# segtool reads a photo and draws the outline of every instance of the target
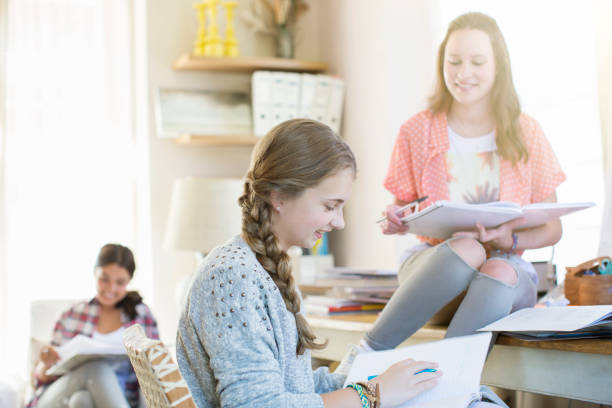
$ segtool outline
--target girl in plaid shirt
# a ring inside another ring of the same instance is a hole
[[[36,389],[35,395],[26,407],[97,408],[132,408],[138,406],[139,390],[137,379],[129,361],[125,359],[117,363],[98,360],[83,364],[61,377],[52,377],[44,373],[60,359],[55,347],[60,346],[79,334],[101,341],[114,343],[121,342],[123,329],[137,323],[143,326],[148,337],[158,339],[159,335],[156,322],[150,310],[137,292],[127,291],[127,285],[133,277],[135,266],[133,254],[128,248],[117,244],[106,244],[100,251],[96,264],[95,272],[97,295],[89,301],[78,303],[62,314],[55,326],[51,343],[43,347],[33,374]]]

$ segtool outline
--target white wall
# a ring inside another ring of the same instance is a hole
[[[426,0],[388,0],[374,4],[367,0],[334,0],[319,9],[319,37],[321,58],[330,63],[331,71],[345,78],[347,88],[342,133],[357,156],[358,174],[345,214],[346,231],[332,233],[331,246],[338,265],[384,267],[392,268],[397,265],[397,238],[382,235],[376,222],[385,206],[394,199],[382,186],[392,148],[394,137],[401,123],[419,110],[425,107],[425,97],[431,89],[435,52],[427,15],[428,11]],[[402,101],[393,105],[390,101]]]
[[[435,54],[446,24],[434,26],[432,16],[439,12],[434,1],[422,0],[390,0],[374,3],[368,0],[309,0],[310,10],[304,17],[297,52],[298,58],[326,61],[330,64],[330,73],[342,75],[347,85],[342,135],[349,143],[357,156],[358,174],[351,199],[346,208],[346,230],[331,235],[331,247],[338,265],[396,267],[398,239],[382,235],[375,221],[392,197],[382,186],[395,135],[402,121],[424,107],[433,82]],[[174,288],[179,279],[192,271],[195,266],[192,254],[166,250],[162,246],[173,178],[192,175],[207,176],[242,176],[248,164],[250,147],[189,147],[158,139],[155,134],[153,95],[159,86],[184,87],[200,87],[208,89],[248,89],[249,76],[217,73],[175,72],[170,67],[175,58],[189,50],[195,37],[195,14],[190,1],[148,0],[147,5],[146,24],[148,77],[146,81],[147,113],[151,190],[150,220],[152,236],[154,302],[164,338],[173,338],[178,312],[175,305]],[[273,55],[273,41],[252,36],[238,19],[237,33],[243,55]],[[600,87],[609,81],[609,74],[600,73]],[[607,9],[605,0],[598,0],[600,9]],[[605,44],[598,47],[602,53],[609,49]],[[415,239],[404,236],[403,241]]]
[[[154,108],[154,94],[159,87],[196,88],[216,90],[246,90],[250,88],[250,79],[249,75],[216,73],[184,72],[173,71],[171,66],[179,55],[189,52],[196,37],[197,24],[195,11],[192,7],[192,0],[147,0],[146,5],[146,20],[142,28],[146,29],[146,53],[143,57],[148,67],[144,102],[148,100],[147,123],[142,126],[148,134],[149,149],[150,197],[150,216],[154,290],[153,306],[155,314],[159,321],[162,338],[170,340],[174,339],[179,313],[174,293],[176,283],[195,269],[194,253],[180,252],[163,248],[164,235],[166,227],[172,183],[175,178],[190,176],[242,177],[248,166],[251,147],[201,147],[177,145],[169,140],[159,139],[156,134]],[[242,55],[274,55],[274,43],[270,38],[251,35],[237,15],[235,24]],[[297,56],[306,59],[317,59],[316,37],[303,35],[298,40]],[[313,2],[302,23],[303,33],[317,32],[315,19],[317,3]],[[247,0],[239,0],[239,8],[247,4]]]
[[[332,235],[332,248],[339,264],[367,266],[392,267],[397,263],[397,239],[382,236],[374,222],[391,198],[382,186],[395,134],[401,122],[425,107],[425,98],[430,94],[435,68],[435,54],[449,21],[463,12],[480,10],[496,18],[509,44],[515,80],[524,110],[540,121],[568,177],[558,190],[560,201],[593,201],[600,204],[595,208],[563,220],[567,233],[556,247],[555,260],[562,267],[576,264],[596,255],[602,214],[601,135],[597,106],[594,46],[590,23],[592,5],[599,23],[600,62],[609,59],[610,41],[603,32],[610,15],[609,3],[604,0],[583,3],[568,1],[555,4],[557,19],[550,21],[548,30],[540,31],[542,19],[549,15],[551,9],[544,2],[516,1],[511,6],[502,1],[476,0],[455,1],[451,0],[386,0],[375,3],[363,0],[335,0],[320,8],[321,58],[331,62],[332,70],[346,78],[347,90],[343,134],[357,154],[359,172],[352,198],[346,210],[346,232]],[[601,100],[609,100],[609,71],[602,64],[599,77]],[[530,260],[545,260],[551,256],[550,248],[526,253]],[[605,103],[601,103],[602,123],[610,115]],[[565,30],[570,19],[574,22],[573,30]]]

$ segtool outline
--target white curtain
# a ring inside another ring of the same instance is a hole
[[[4,209],[4,258],[1,265],[0,307],[1,367],[11,367],[24,374],[29,330],[29,305],[32,300],[60,298],[91,298],[95,293],[93,266],[98,249],[106,242],[118,242],[134,248],[142,237],[138,235],[136,182],[138,163],[132,120],[133,105],[131,47],[131,6],[128,0],[5,0],[5,86],[2,104],[5,119],[3,125],[3,155],[4,187],[0,194]]]

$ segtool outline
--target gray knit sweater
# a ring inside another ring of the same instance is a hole
[[[200,268],[191,286],[186,307],[180,320],[177,336],[177,358],[180,370],[186,381],[199,408],[210,407],[324,407],[319,394],[340,389],[344,379],[342,375],[329,373],[326,367],[312,372],[310,350],[296,357],[297,331],[294,316],[287,310],[279,290],[242,238],[236,237],[209,254]]]

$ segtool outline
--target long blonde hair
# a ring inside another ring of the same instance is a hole
[[[242,237],[255,253],[258,260],[278,287],[288,310],[294,314],[298,333],[297,354],[303,354],[306,348],[319,349],[327,345],[315,342],[316,338],[307,322],[300,312],[300,299],[296,290],[288,254],[279,247],[279,240],[272,231],[270,194],[274,191],[285,199],[294,199],[300,196],[306,189],[314,187],[327,177],[348,168],[356,172],[356,164],[354,156],[347,144],[327,126],[313,120],[295,119],[280,124],[274,128],[255,146],[244,186],[244,194],[238,199],[242,210]]]
[[[521,111],[520,103],[513,82],[509,55],[505,40],[495,20],[483,13],[471,12],[462,15],[456,18],[450,23],[446,35],[439,48],[437,62],[437,72],[433,95],[429,99],[429,107],[434,113],[443,112],[449,113],[453,98],[446,86],[444,79],[444,57],[446,45],[451,34],[455,31],[463,29],[474,29],[479,30],[487,34],[490,40],[494,55],[496,72],[495,81],[491,92],[492,110],[495,118],[496,128],[496,142],[500,156],[514,164],[521,160],[528,161],[528,150],[521,136],[519,118]]]

